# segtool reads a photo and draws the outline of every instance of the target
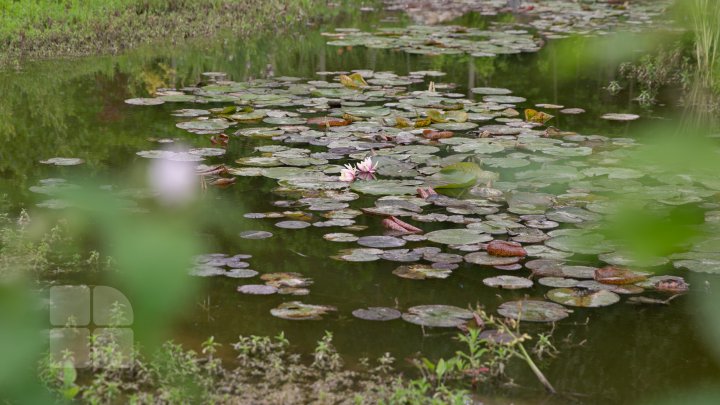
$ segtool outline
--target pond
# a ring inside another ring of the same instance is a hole
[[[172,116],[179,109],[219,108],[233,103],[199,104],[169,101],[159,105],[132,105],[125,100],[151,97],[160,89],[212,84],[213,76],[238,82],[260,79],[289,83],[326,80],[331,83],[336,75],[320,75],[316,72],[347,72],[358,69],[401,76],[363,74],[370,85],[409,86],[411,91],[425,91],[432,80],[438,89],[478,103],[492,91],[472,88],[504,88],[528,101],[498,100],[496,111],[505,111],[514,102],[518,112],[535,107],[555,116],[550,125],[580,134],[606,136],[595,144],[599,149],[631,137],[644,121],[672,113],[672,106],[639,107],[632,88],[613,94],[605,90],[615,71],[598,65],[577,70],[570,81],[557,72],[558,44],[568,40],[552,40],[538,51],[489,57],[460,54],[426,55],[352,45],[332,46],[326,33],[349,27],[365,31],[411,25],[410,17],[400,12],[351,10],[312,25],[302,32],[238,41],[231,38],[213,38],[173,47],[152,47],[117,56],[28,63],[20,72],[0,72],[3,101],[0,105],[0,190],[10,196],[13,209],[35,205],[46,198],[30,190],[44,179],[83,176],[121,180],[122,174],[147,168],[151,161],[136,153],[163,148],[154,140],[170,138],[190,148],[215,148],[208,135],[192,134],[175,125],[195,118]],[[340,226],[276,227],[277,222],[306,218],[258,218],[251,214],[301,210],[314,215],[313,222],[328,220],[320,215],[336,208],[314,210],[284,202],[292,199],[274,192],[279,182],[273,178],[250,175],[249,165],[233,184],[213,194],[231,210],[224,213],[225,228],[204,228],[203,238],[214,252],[251,255],[249,268],[262,274],[294,272],[312,280],[308,296],[242,294],[236,290],[243,284],[264,284],[259,278],[196,277],[202,288],[180,318],[171,337],[193,348],[212,334],[221,343],[234,342],[239,334],[275,335],[282,331],[301,349],[309,352],[325,330],[334,332],[336,346],[346,359],[375,358],[389,351],[399,360],[420,353],[431,358],[451,355],[457,348],[454,329],[423,328],[400,319],[376,323],[353,317],[353,310],[369,307],[392,307],[404,311],[415,305],[442,304],[465,308],[479,304],[493,314],[502,303],[527,297],[541,298],[551,289],[535,281],[531,288],[514,290],[490,288],[482,280],[499,275],[529,276],[528,269],[512,271],[460,261],[447,279],[413,280],[392,274],[402,263],[394,260],[350,261],[333,259],[341,249],[364,247],[355,242],[334,242],[323,237],[330,233],[351,233],[361,237],[384,234],[380,216],[366,215],[342,217],[367,229],[347,230]],[[561,395],[547,397],[531,372],[520,367],[510,371],[520,389],[481,393],[490,403],[634,403],[649,396],[720,377],[720,370],[699,337],[692,301],[684,295],[666,306],[630,305],[624,295],[620,303],[604,308],[579,308],[553,327],[559,354],[542,368]],[[539,155],[561,159],[582,155],[585,138],[571,146],[538,144],[536,151],[514,151],[505,141],[499,151],[490,150],[500,143],[440,142],[442,158],[461,153],[481,154],[502,182],[522,171],[529,181],[548,182],[548,178],[567,175],[569,168],[585,170],[585,166],[569,164],[559,171],[538,172],[548,161],[530,157]],[[261,155],[253,150],[263,145],[273,167],[281,157],[301,168],[310,157],[289,147],[327,153],[327,144],[287,143],[243,135],[233,136],[224,156],[208,157],[205,163],[238,168],[237,159]],[[291,300],[337,308],[318,321],[291,321],[272,316],[271,310]],[[483,30],[509,18],[470,13],[445,23]],[[243,123],[226,130],[227,135],[249,128],[307,124],[277,113],[276,121]],[[435,245],[452,254],[469,254],[442,244],[396,238],[382,242],[411,249]],[[53,282],[94,283],[97,275],[84,272],[60,272]],[[583,252],[565,261],[570,265],[603,266],[598,251]],[[466,227],[448,222],[422,222],[400,217],[426,232]],[[455,208],[454,214],[471,216],[476,208],[482,217],[495,214],[496,203]],[[38,163],[55,156],[83,158],[83,165],[65,167]],[[375,207],[378,195],[358,193],[360,198],[346,202],[353,209]],[[606,113],[638,114],[642,119],[628,122],[599,119]],[[551,104],[584,109],[583,114],[565,114],[536,104]],[[453,215],[442,203],[420,208],[424,214]],[[349,115],[374,114],[360,107],[364,102],[343,105]],[[573,214],[555,213],[563,228],[574,228]],[[242,238],[241,232],[262,231],[273,233],[268,239]],[[550,180],[543,193],[564,194],[566,188]],[[524,323],[528,332],[547,332],[548,325]],[[379,178],[389,179],[382,167],[401,161],[379,160]],[[424,71],[444,76],[414,76],[411,84],[404,83],[410,73]],[[449,242],[461,245],[489,241],[485,237]],[[481,126],[515,117],[492,115]],[[337,133],[341,149],[343,132],[315,126],[315,131]],[[301,107],[270,106],[264,109],[294,111]],[[374,180],[356,180],[353,187],[362,189]],[[414,209],[418,201],[405,205],[395,202],[387,205]],[[400,171],[413,171],[416,167],[398,164]],[[360,159],[345,158],[331,162],[350,163]],[[390,92],[380,101],[396,102]],[[664,274],[673,271],[671,264],[662,265]],[[287,155],[269,145],[284,145]],[[377,240],[365,240],[365,247],[374,247]],[[223,72],[226,76],[208,75],[203,72]],[[315,165],[329,156],[317,155]],[[328,115],[308,112],[301,117]],[[407,149],[413,155],[428,151]],[[471,235],[489,235],[486,230]],[[455,84],[450,90],[441,84]]]

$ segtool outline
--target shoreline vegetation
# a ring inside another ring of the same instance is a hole
[[[241,37],[273,29],[286,29],[291,25],[322,14],[327,8],[326,0],[87,0],[83,1],[67,0],[0,0],[0,66],[11,64],[16,65],[25,60],[83,56],[103,54],[114,54],[142,45],[162,40],[174,44],[188,39],[215,35],[221,32],[230,32]]]

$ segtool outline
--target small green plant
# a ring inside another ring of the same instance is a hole
[[[437,363],[425,358],[414,361],[425,380],[431,383],[437,389],[445,387],[451,379],[460,382],[470,380],[471,386],[475,387],[479,384],[504,375],[509,361],[513,359],[518,359],[524,361],[545,388],[551,393],[555,393],[555,389],[543,374],[525,348],[523,343],[532,339],[530,335],[521,332],[519,323],[512,320],[502,320],[488,315],[479,308],[476,312],[476,323],[495,331],[484,338],[479,327],[470,329],[465,333],[457,334],[456,339],[463,344],[464,350],[457,351],[454,356],[448,359],[439,359]],[[545,334],[538,338],[538,342],[535,347],[538,358],[544,354],[555,353],[556,350],[550,341],[550,334]]]

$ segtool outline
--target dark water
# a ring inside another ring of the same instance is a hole
[[[629,89],[613,96],[603,89],[614,76],[614,69],[602,67],[579,71],[569,80],[558,75],[555,44],[551,43],[538,53],[486,58],[463,56],[426,57],[385,50],[327,47],[320,33],[338,27],[366,28],[404,23],[403,15],[349,13],[310,27],[300,34],[267,36],[249,41],[229,39],[206,40],[179,47],[151,47],[120,56],[31,63],[18,72],[0,72],[0,191],[9,195],[13,209],[32,206],[39,198],[27,189],[39,179],[81,174],[118,180],[128,171],[148,165],[136,152],[157,147],[146,138],[178,137],[187,145],[210,147],[207,137],[192,135],[174,127],[173,109],[194,107],[171,103],[151,108],[139,108],[123,103],[126,98],[145,96],[156,88],[197,84],[205,71],[226,71],[232,80],[241,81],[271,74],[314,78],[315,72],[366,69],[404,74],[419,70],[442,70],[448,75],[437,81],[457,83],[457,92],[469,93],[468,87],[506,87],[534,103],[553,103],[588,110],[581,116],[559,116],[553,125],[587,135],[632,136],[636,124],[619,124],[598,119],[605,112],[638,112],[647,118],[670,112],[665,106],[645,111],[631,100],[638,95]],[[386,323],[365,322],[351,317],[352,309],[369,306],[408,307],[421,304],[484,305],[490,312],[503,302],[526,295],[539,298],[546,289],[539,287],[524,292],[499,291],[482,286],[482,279],[501,272],[463,265],[447,280],[419,281],[401,279],[390,274],[397,264],[389,262],[349,263],[328,259],[339,247],[322,239],[325,229],[284,230],[274,227],[272,221],[244,219],[243,213],[278,211],[272,204],[273,179],[239,177],[236,185],[220,192],[218,198],[233,207],[224,220],[232,230],[207,228],[203,236],[215,252],[252,254],[251,266],[262,273],[293,271],[315,279],[308,297],[298,297],[305,303],[336,305],[339,315],[318,322],[293,322],[271,317],[268,310],[292,298],[285,296],[256,297],[239,295],[235,290],[242,281],[227,279],[200,280],[204,289],[187,307],[173,334],[175,339],[195,348],[211,334],[221,343],[232,343],[239,334],[275,335],[282,330],[299,349],[309,352],[325,330],[333,331],[338,349],[350,363],[361,357],[375,358],[388,351],[401,360],[418,352],[432,358],[451,355],[458,347],[451,338],[455,332],[431,332],[425,336],[417,326],[399,320]],[[720,370],[699,338],[690,298],[682,296],[667,307],[639,307],[621,304],[598,310],[578,310],[554,331],[560,355],[541,366],[561,395],[548,398],[530,373],[521,366],[509,371],[520,388],[488,395],[489,403],[632,403],[704,381],[718,381]],[[58,168],[40,165],[37,161],[55,156],[74,156],[88,161],[80,167]],[[238,157],[246,154],[261,141],[235,140],[225,161],[230,164]],[[247,230],[271,230],[275,238],[255,241],[240,239],[236,233]],[[357,223],[369,225],[366,236],[379,233],[378,222],[361,216]],[[458,22],[481,27],[488,20],[469,15]],[[528,332],[545,332],[546,326],[525,325]],[[94,282],[82,274],[68,277],[77,281]],[[360,199],[352,207],[368,206],[370,200]],[[439,229],[440,225],[427,225],[425,231]]]

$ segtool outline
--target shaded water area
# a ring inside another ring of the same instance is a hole
[[[637,113],[647,118],[671,114],[671,107],[639,108],[631,88],[613,96],[603,89],[614,76],[613,70],[600,67],[576,72],[574,80],[561,80],[556,69],[556,44],[552,41],[538,53],[476,58],[465,55],[421,56],[391,50],[328,46],[321,33],[341,26],[365,29],[409,23],[402,14],[354,12],[311,26],[301,32],[240,41],[216,38],[171,48],[151,47],[120,56],[29,63],[19,72],[0,72],[0,191],[10,195],[13,208],[30,207],[42,199],[28,190],[42,178],[84,175],[120,180],[125,174],[149,164],[135,152],[158,147],[147,138],[179,138],[186,146],[211,147],[206,135],[192,135],[176,127],[171,112],[179,108],[207,108],[177,103],[142,108],[124,103],[124,99],[149,96],[156,88],[192,86],[203,80],[201,72],[220,71],[236,82],[271,75],[317,79],[316,72],[367,69],[405,74],[413,71],[438,70],[448,74],[435,81],[456,84],[456,92],[475,98],[470,87],[504,87],[529,100],[520,107],[545,102],[586,109],[585,115],[559,115],[552,124],[564,130],[615,137],[629,137],[640,123],[619,123],[598,119],[603,113]],[[315,280],[307,297],[241,295],[235,289],[246,281],[228,278],[197,279],[203,289],[185,309],[171,336],[193,348],[210,335],[222,344],[232,343],[239,334],[275,335],[282,331],[302,350],[309,352],[325,330],[334,332],[337,348],[351,362],[362,357],[376,358],[388,351],[401,360],[418,352],[431,358],[451,355],[458,347],[452,338],[456,331],[426,330],[404,321],[370,322],[351,317],[352,310],[368,306],[407,307],[424,304],[483,305],[491,313],[503,302],[527,295],[541,297],[548,288],[536,285],[531,290],[509,291],[484,287],[482,279],[505,272],[463,263],[447,280],[405,280],[392,274],[398,263],[383,261],[352,263],[329,259],[342,246],[322,239],[328,228],[282,229],[273,226],[274,220],[244,218],[245,213],[282,211],[270,203],[281,198],[270,194],[277,182],[263,177],[238,177],[237,183],[215,195],[232,210],[225,213],[225,221],[235,232],[210,227],[203,231],[212,252],[252,254],[251,267],[261,273],[293,271]],[[507,372],[520,387],[488,395],[487,403],[631,403],[681,387],[720,378],[720,370],[699,338],[690,298],[680,297],[667,306],[634,306],[622,303],[603,309],[579,309],[555,326],[554,337],[560,354],[542,367],[561,395],[548,398],[530,372],[519,366]],[[339,312],[320,321],[287,321],[270,316],[270,309],[297,298],[308,303],[336,306]],[[226,156],[212,161],[233,166],[236,158],[250,155],[253,147],[271,142],[248,138],[233,138]],[[38,161],[56,156],[85,158],[86,165],[64,168],[39,165]],[[96,282],[99,276],[82,272],[59,274],[57,282]],[[482,28],[496,18],[470,14],[453,23]],[[377,216],[360,216],[357,224],[370,226],[361,235],[376,235],[382,233]],[[239,232],[262,229],[274,233],[271,239],[255,240],[240,239]],[[528,332],[547,331],[546,325],[524,324]],[[362,196],[352,207],[372,206],[372,199]],[[443,228],[443,224],[422,224],[425,232]]]

